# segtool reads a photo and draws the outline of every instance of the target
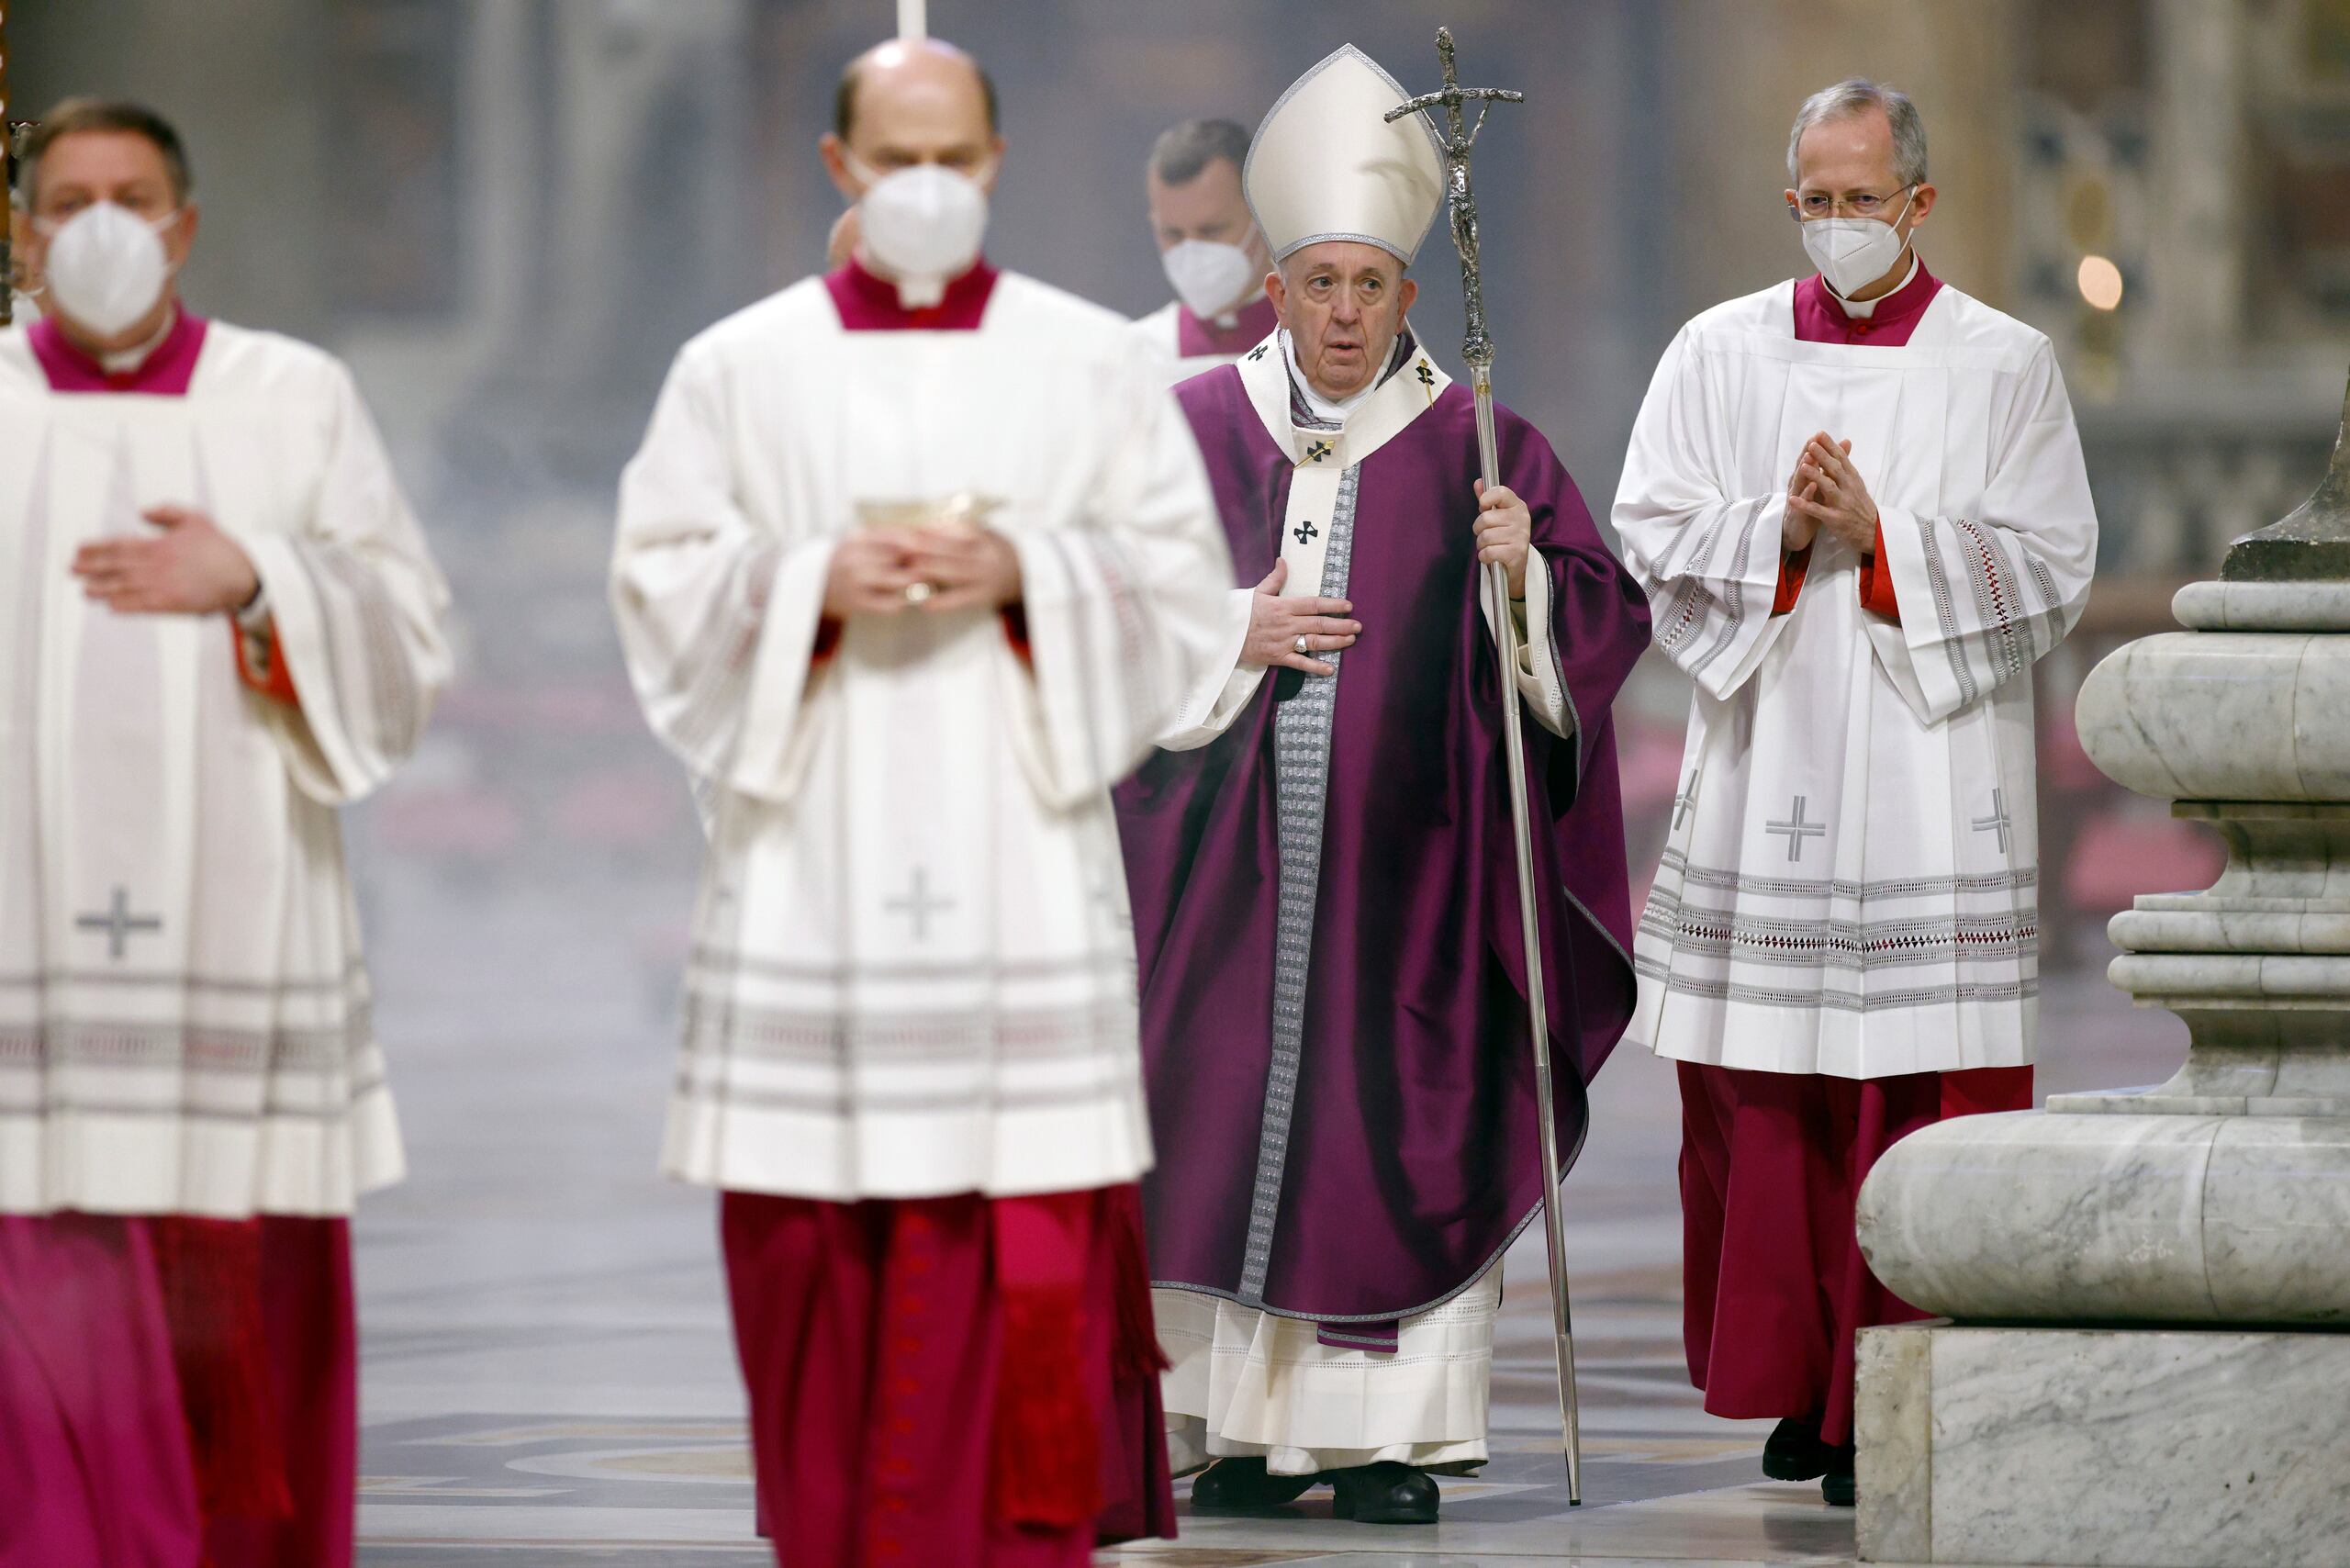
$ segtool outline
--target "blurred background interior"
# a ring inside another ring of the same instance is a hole
[[[419,1179],[366,1210],[372,1495],[404,1496],[412,1443],[511,1443],[446,1424],[450,1410],[732,1415],[737,1406],[701,1195],[651,1180],[699,835],[679,772],[646,736],[624,682],[603,593],[615,486],[675,349],[698,329],[820,265],[838,202],[814,155],[842,63],[893,25],[884,0],[33,0],[9,17],[17,113],[84,92],[147,99],[187,133],[206,220],[185,293],[202,312],[322,342],[352,364],[457,594],[464,670],[417,762],[349,821],[379,995]],[[2184,1032],[2102,985],[2103,921],[2138,891],[2207,885],[2218,846],[2098,777],[2072,735],[2073,692],[2110,646],[2166,627],[2175,587],[2215,569],[2227,541],[2296,505],[2321,475],[2350,361],[2350,0],[931,0],[934,29],[977,52],[999,79],[1010,148],[988,244],[993,259],[1137,315],[1169,297],[1143,213],[1145,152],[1168,123],[1207,114],[1254,123],[1283,84],[1343,39],[1363,47],[1415,88],[1434,84],[1436,23],[1455,29],[1464,81],[1527,91],[1491,122],[1477,163],[1501,395],[1549,433],[1602,518],[1655,358],[1688,315],[1804,270],[1781,200],[1786,127],[1803,95],[1854,72],[1907,88],[1924,111],[1941,204],[1920,246],[1936,273],[2053,337],[2078,412],[2104,529],[2100,576],[2080,631],[2040,667],[2046,1088],[2155,1080],[2175,1062]],[[1601,1127],[1571,1191],[1585,1229],[1658,1346],[1621,1350],[1626,1388],[1674,1387],[1671,1075],[1645,1059],[1603,1077]],[[1617,708],[1636,889],[1646,889],[1675,789],[1686,689],[1654,658]],[[1424,253],[1419,330],[1441,354],[1459,342],[1458,277],[1440,237]],[[417,1496],[518,1500],[557,1484],[501,1478],[451,1491],[450,1468]],[[1547,1362],[1527,1329],[1527,1389]]]
[[[988,242],[993,259],[1135,314],[1167,297],[1142,213],[1141,166],[1157,131],[1194,114],[1255,120],[1284,83],[1342,39],[1360,44],[1412,84],[1431,74],[1433,23],[1456,29],[1467,79],[1525,88],[1528,105],[1497,116],[1478,162],[1502,395],[1547,431],[1603,516],[1632,417],[1659,350],[1693,311],[1801,270],[1780,196],[1785,125],[1804,94],[1847,72],[1889,79],[1920,102],[1942,202],[1921,249],[1941,276],[2048,331],[2062,352],[2105,528],[2100,578],[2080,633],[2041,668],[2046,926],[2054,967],[2099,958],[2102,920],[2137,891],[2208,880],[2217,849],[2099,780],[2071,738],[2071,690],[2109,645],[2164,627],[2171,590],[2215,566],[2226,540],[2288,510],[2320,474],[2350,352],[2350,0],[1451,0],[1440,6],[1393,0],[934,0],[934,29],[973,49],[999,78],[1010,151]],[[382,943],[420,887],[469,895],[420,935],[444,940],[458,921],[485,984],[576,962],[601,1004],[625,975],[662,1007],[697,845],[686,794],[631,710],[601,596],[612,493],[671,353],[699,327],[816,267],[838,202],[813,155],[841,62],[890,25],[884,0],[75,0],[18,7],[13,25],[19,108],[88,91],[151,100],[189,136],[207,225],[186,288],[201,310],[319,340],[352,362],[461,598],[465,667],[425,757],[356,821]],[[1683,694],[1659,659],[1619,711],[1637,882],[1660,847],[1679,753]],[[625,912],[623,949],[583,929],[569,958],[503,941],[483,902]],[[1457,280],[1440,244],[1424,262],[1420,330],[1441,351],[1458,342]]]

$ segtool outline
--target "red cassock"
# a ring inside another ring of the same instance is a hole
[[[755,1473],[764,1522],[785,1568],[1086,1568],[1097,1542],[1174,1533],[1137,1191],[1131,1187],[1002,1200],[971,1195],[843,1204],[733,1192],[722,1198],[722,1233],[741,1363],[749,1394]]]
[[[975,1193],[843,1203],[736,1191],[722,1195],[721,1228],[738,1352],[748,1393],[760,1526],[785,1568],[1087,1568],[1097,1543],[1175,1534],[1138,1190],[1132,1184],[1099,1190],[995,1198]],[[983,263],[950,284],[935,307],[903,309],[893,286],[852,263],[825,280],[846,330],[974,330],[981,320],[997,274]],[[1006,633],[1021,647],[1025,628],[1016,611],[1006,612]],[[829,657],[837,636],[821,632],[815,657]]]
[[[1907,1133],[1953,1115],[2031,1108],[2033,1081],[2030,1066],[1859,1080],[1749,1070],[1682,1061],[1677,1065],[1684,1111],[1680,1176],[1684,1223],[1684,1344],[1691,1377],[1710,1414],[1732,1418],[1786,1417],[1816,1421],[1830,1445],[1851,1441],[1856,1336],[1859,1328],[1923,1316],[1876,1281],[1861,1253],[1853,1223],[1858,1190],[1876,1159]],[[1905,343],[1941,285],[1920,263],[1912,277],[1865,318],[1848,318],[1816,275],[1795,290],[1795,332],[1799,341],[1897,347]],[[1880,547],[1860,577],[1863,609],[1898,621],[1900,611]],[[1791,611],[1803,588],[1809,550],[1784,557],[1774,614]]]
[[[355,1326],[346,1221],[265,1215],[242,1220],[67,1214],[0,1216],[0,1568],[346,1568],[352,1562],[357,1443]],[[71,345],[50,319],[28,328],[30,346],[57,393],[185,396],[203,349],[207,322],[183,310],[166,337],[132,373],[111,375]],[[242,636],[231,624],[242,679],[265,698],[297,700],[265,633]]]

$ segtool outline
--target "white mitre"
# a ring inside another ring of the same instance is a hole
[[[1444,197],[1444,174],[1435,136],[1424,115],[1414,114],[1389,124],[1382,117],[1410,98],[1395,79],[1353,45],[1344,45],[1310,69],[1283,93],[1256,131],[1243,173],[1245,195],[1277,262],[1316,241],[1345,241],[1371,243],[1410,263]]]

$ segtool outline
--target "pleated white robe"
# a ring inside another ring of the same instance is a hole
[[[2095,561],[2097,524],[2071,409],[2045,336],[1946,286],[1900,348],[1802,342],[1796,339],[1788,283],[1708,310],[1682,330],[1659,366],[1636,426],[1613,515],[1627,561],[1650,592],[1657,643],[1696,684],[1673,828],[1636,944],[1640,1002],[1628,1036],[1669,1058],[1732,1068],[1859,1078],[2022,1065],[2033,1059],[2039,941],[2032,665],[2063,640],[2083,610]],[[1857,554],[1823,532],[1794,611],[1773,617],[1787,485],[1804,441],[1821,431],[1844,441],[1875,502],[1901,613],[1898,622],[1860,608]]]
[[[975,1192],[995,1196],[1097,1188],[1135,1180],[1151,1161],[1136,1034],[1132,928],[1108,788],[1137,763],[1216,645],[1232,571],[1197,450],[1152,356],[1124,319],[1029,279],[1003,274],[977,330],[846,332],[821,280],[805,281],[711,329],[682,351],[622,487],[612,594],[635,687],[655,729],[702,782],[712,825],[688,973],[683,1060],[670,1106],[662,1166],[673,1176],[722,1188],[838,1201]],[[831,553],[865,502],[941,500],[959,493],[984,498],[1022,561],[1026,657],[992,612],[852,618],[828,658],[813,658]]]
[[[368,1013],[368,988],[335,809],[377,788],[414,746],[451,666],[441,626],[447,594],[347,370],[314,347],[212,322],[185,396],[52,394],[22,331],[0,334],[0,1211],[331,1215],[404,1171],[398,1132]],[[240,684],[228,618],[119,615],[85,599],[68,565],[84,542],[152,532],[140,510],[166,502],[201,508],[241,541],[259,573],[299,707],[262,697]]]

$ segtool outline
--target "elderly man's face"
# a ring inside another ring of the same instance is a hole
[[[1269,282],[1268,291],[1293,342],[1300,367],[1314,389],[1326,398],[1341,400],[1367,387],[1386,360],[1416,293],[1416,284],[1405,276],[1401,260],[1380,247],[1355,241],[1334,241],[1310,245],[1290,256]]]
[[[977,69],[968,56],[941,45],[895,42],[875,49],[858,63],[854,113],[846,140],[828,133],[821,148],[838,189],[852,202],[864,193],[867,171],[876,177],[924,163],[937,163],[992,189],[1004,141],[989,129],[985,97]]]
[[[1935,199],[1932,185],[1920,185],[1913,195],[1900,183],[1890,121],[1882,110],[1873,108],[1811,126],[1797,143],[1797,185],[1783,193],[1789,206],[1805,220],[1829,217],[1879,218],[1892,222],[1904,240],[1923,222]]]

